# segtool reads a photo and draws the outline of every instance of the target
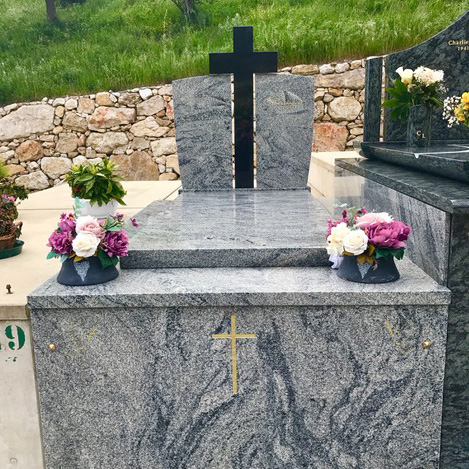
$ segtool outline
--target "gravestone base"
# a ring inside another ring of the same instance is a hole
[[[448,313],[448,328],[442,426],[442,437],[440,469],[467,469],[469,462],[469,342],[467,338],[469,323],[467,308],[469,301],[469,280],[468,269],[469,249],[467,241],[469,230],[469,184],[456,180],[429,174],[416,169],[405,168],[377,160],[360,160],[362,161],[337,160],[336,165],[341,169],[335,184],[340,187],[343,181],[355,175],[355,187],[361,187],[361,196],[349,198],[349,203],[364,206],[369,210],[387,211],[413,228],[413,232],[406,247],[406,255],[434,279],[451,290],[451,302]],[[449,163],[441,157],[442,175]]]
[[[148,245],[140,252],[134,249],[128,259],[133,269],[123,269],[117,280],[92,287],[65,287],[52,279],[29,297],[39,392],[46,469],[120,468],[165,469],[183,468],[244,469],[248,468],[397,469],[438,469],[446,327],[449,292],[409,261],[400,262],[401,280],[385,285],[364,285],[341,280],[324,262],[325,213],[306,191],[275,191],[267,193],[184,194],[178,203],[149,205],[141,214],[142,231],[133,238],[135,248],[139,235],[153,241],[153,253]],[[182,251],[181,264],[191,263],[205,249],[215,249],[222,267],[137,268],[138,260],[149,254],[153,262],[167,258],[166,250]],[[273,249],[288,259],[285,266],[240,266],[240,251],[246,250],[258,259],[269,259],[261,251]],[[185,224],[184,208],[200,206],[207,214],[230,213],[230,217],[213,217],[218,223]],[[287,234],[288,223],[275,223],[282,213],[291,217],[291,233]],[[272,205],[254,202],[257,197],[270,199]],[[164,243],[164,233],[171,233],[172,243]],[[226,266],[235,255],[236,267]]]

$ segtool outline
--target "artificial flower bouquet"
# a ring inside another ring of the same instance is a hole
[[[448,121],[448,127],[451,128],[454,124],[458,125],[462,124],[469,128],[469,92],[465,92],[460,96],[452,96],[445,99],[443,105],[443,118]]]
[[[340,268],[345,258],[350,257],[355,258],[356,269],[363,273],[362,278],[370,268],[374,271],[378,269],[382,263],[395,258],[399,260],[403,258],[407,239],[411,232],[410,228],[400,221],[396,221],[386,212],[377,213],[351,207],[343,206],[342,220],[335,222],[328,220],[327,241],[327,251],[330,256],[332,267],[336,269]]]
[[[61,262],[71,259],[78,262],[96,255],[103,269],[109,266],[118,264],[119,257],[127,256],[129,240],[127,235],[123,228],[125,224],[124,215],[117,213],[101,221],[91,216],[78,216],[74,214],[67,214],[63,213],[56,229],[49,238],[47,246],[51,247],[51,251],[46,258],[60,258]],[[130,221],[136,226],[135,218]]]
[[[388,88],[386,90],[392,98],[382,103],[382,107],[386,107],[391,109],[391,119],[395,120],[399,119],[403,122],[407,122],[409,117],[411,107],[423,104],[429,108],[434,109],[444,107],[440,97],[446,90],[443,85],[444,73],[442,70],[434,70],[421,66],[414,70],[399,67],[396,71],[400,78],[393,80],[394,87]]]

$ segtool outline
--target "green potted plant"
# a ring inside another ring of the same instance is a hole
[[[80,208],[82,215],[87,215],[102,219],[114,215],[118,204],[125,205],[123,197],[127,194],[121,183],[121,179],[116,170],[118,167],[105,158],[101,163],[73,166],[67,175],[66,180],[71,188],[72,192],[72,196],[76,199],[76,203]]]
[[[0,162],[0,259],[11,257],[20,253],[24,242],[18,240],[21,233],[22,222],[15,223],[18,217],[17,202],[27,198],[27,190],[11,182],[8,177],[9,175],[7,170]]]

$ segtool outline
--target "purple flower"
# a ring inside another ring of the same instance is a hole
[[[127,249],[129,242],[127,234],[123,231],[115,231],[111,232],[107,232],[103,240],[102,244],[102,248],[105,253],[110,257],[121,257],[129,255]]]
[[[73,251],[72,243],[73,237],[71,231],[66,231],[60,232],[55,230],[50,237],[47,246],[51,247],[53,251],[57,254],[64,255],[71,255]]]
[[[139,225],[136,219],[131,217],[130,216],[130,220],[132,224],[134,227],[138,227]]]
[[[76,224],[75,217],[73,214],[68,214],[62,213],[60,217],[60,220],[58,225],[61,231],[64,232],[72,232],[75,228]]]
[[[397,249],[405,247],[405,242],[412,231],[410,228],[403,223],[394,221],[390,223],[385,222],[373,224],[364,230],[369,239],[369,243],[376,247],[381,248]]]

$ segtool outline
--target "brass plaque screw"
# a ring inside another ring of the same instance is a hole
[[[423,342],[422,345],[423,349],[429,349],[431,346],[431,342],[427,340]]]
[[[49,344],[48,349],[53,352],[56,351],[57,347],[55,344]]]

